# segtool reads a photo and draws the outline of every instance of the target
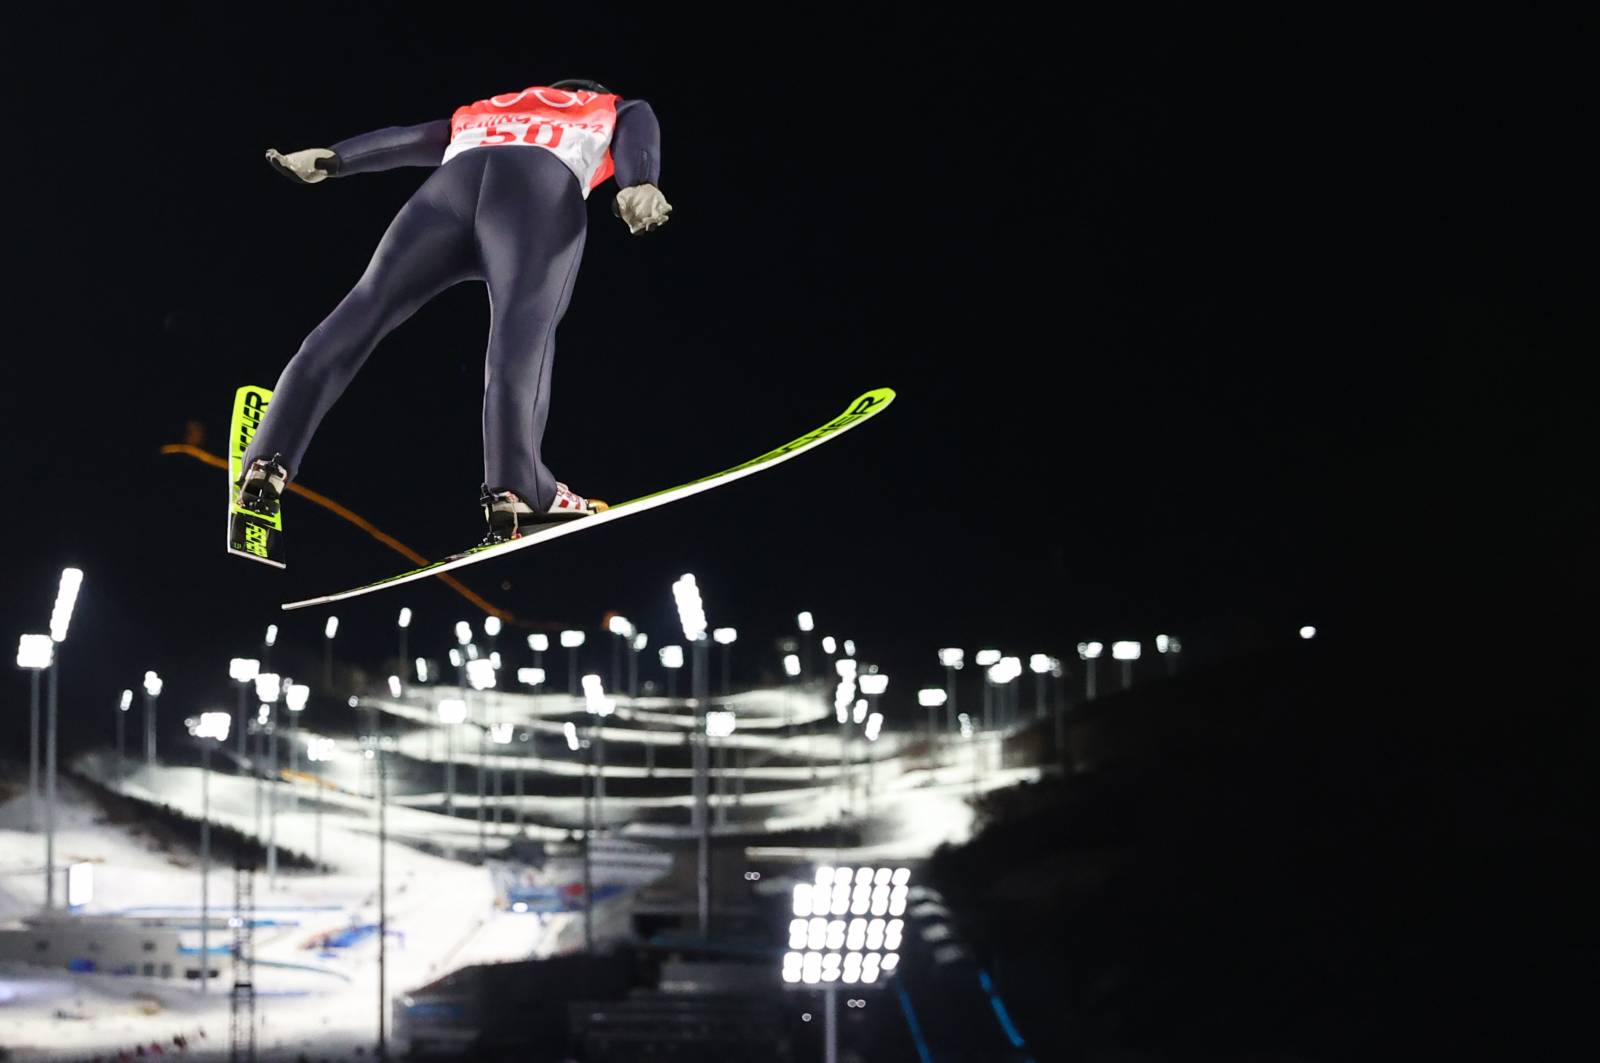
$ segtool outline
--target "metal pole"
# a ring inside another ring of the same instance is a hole
[[[118,773],[120,777],[125,759],[125,713],[122,709],[119,701],[116,717],[116,725],[118,760]]]
[[[268,861],[269,889],[276,889],[277,856],[276,849],[276,809],[278,802],[279,781],[277,771],[277,746],[275,730],[275,703],[269,705],[269,714],[265,739],[268,744],[267,755],[269,779],[270,785],[267,790],[268,798]]]
[[[38,806],[40,794],[39,776],[40,756],[40,690],[39,669],[32,669],[31,675],[30,751],[29,772],[29,823],[32,830],[38,830]]]
[[[524,794],[524,757],[519,753],[514,781],[516,801],[514,815],[518,836],[525,834],[524,823],[523,798]]]
[[[208,740],[201,738],[202,766],[201,881],[201,909],[200,979],[202,995],[208,993],[209,973],[209,872],[210,850],[209,815],[209,749]]]
[[[577,647],[569,647],[569,696],[576,697],[578,692],[577,659]]]
[[[446,747],[446,760],[445,805],[446,815],[453,817],[453,796],[455,787],[454,772],[453,738],[456,725],[452,723],[445,723]]]
[[[837,989],[831,984],[824,990],[825,1002],[825,1063],[837,1063],[838,1053]]]
[[[486,801],[485,778],[485,765],[486,727],[479,726],[479,751],[477,771],[477,799],[478,854],[481,862],[485,857],[486,851],[486,838],[485,805]]]
[[[322,851],[322,811],[323,797],[320,773],[317,777],[318,789],[314,806],[316,842],[316,861],[319,872],[323,868]]]
[[[604,773],[605,769],[605,749],[602,727],[603,717],[592,724],[591,729],[595,744],[596,767],[594,792],[595,808],[595,820],[597,828],[603,831],[605,827],[604,807],[605,789]]]
[[[957,711],[956,702],[955,671],[954,667],[947,667],[946,701],[947,707],[947,732],[953,735],[957,732]]]
[[[702,938],[709,939],[710,921],[710,863],[709,850],[710,820],[708,807],[709,789],[706,774],[709,768],[705,736],[706,646],[704,638],[694,641],[692,683],[694,691],[695,719],[695,731],[692,737],[696,754],[696,776],[698,785],[697,808],[699,818],[698,861],[697,869],[699,921]]]
[[[298,741],[298,721],[299,713],[290,711],[290,725],[291,739],[290,743],[291,803],[291,812],[298,813],[298,784],[297,777],[299,772]]]
[[[585,751],[585,764],[582,791],[583,837],[582,844],[585,952],[592,955],[594,951],[593,924],[593,895],[591,854],[590,847],[592,830],[591,771],[593,764],[593,745],[591,741]]]
[[[146,692],[144,700],[144,747],[146,764],[147,768],[154,768],[154,716],[155,712],[154,697]]]
[[[247,756],[247,736],[248,732],[246,715],[247,709],[246,699],[247,695],[246,685],[244,681],[239,681],[239,705],[236,722],[238,734],[238,755],[242,764]]]
[[[58,692],[58,675],[60,648],[58,643],[55,656],[49,668],[47,711],[47,730],[45,758],[46,834],[46,910],[54,909],[54,883],[55,879],[54,842]]]
[[[1122,662],[1122,689],[1126,690],[1131,686],[1132,670],[1132,661],[1125,658]]]
[[[409,668],[407,648],[407,628],[399,627],[399,650],[398,675],[401,681],[402,695],[409,684],[407,681],[409,677]]]
[[[1096,696],[1096,658],[1086,658],[1086,687],[1085,700],[1094,700]]]
[[[1036,719],[1043,719],[1046,714],[1046,703],[1045,674],[1041,672],[1036,672]]]
[[[375,755],[377,762],[377,787],[379,831],[378,935],[378,1023],[377,1056],[380,1061],[387,1059],[386,1032],[387,1006],[386,983],[386,855],[387,849],[386,826],[386,766],[381,741],[381,724],[377,737]]]

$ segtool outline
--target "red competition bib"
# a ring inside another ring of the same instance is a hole
[[[553,152],[574,172],[586,199],[590,191],[612,175],[614,168],[610,148],[615,129],[617,96],[532,86],[518,93],[496,96],[456,109],[451,120],[451,140],[440,165],[465,151],[490,146],[537,146]]]

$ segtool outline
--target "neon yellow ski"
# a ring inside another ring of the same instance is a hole
[[[871,390],[855,400],[836,418],[793,441],[736,466],[696,480],[615,505],[594,515],[543,526],[510,541],[476,547],[429,565],[342,592],[284,604],[285,611],[330,603],[418,580],[600,525],[705,491],[774,466],[824,442],[878,414],[890,404],[896,394],[889,388]]]
[[[229,502],[228,553],[281,568],[285,567],[281,510],[274,508],[271,512],[248,509],[235,504],[235,486],[243,473],[243,459],[272,398],[272,391],[256,386],[244,386],[236,392],[230,427],[228,496]]]

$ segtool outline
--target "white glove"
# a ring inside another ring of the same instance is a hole
[[[652,184],[647,183],[623,189],[617,194],[615,202],[618,216],[628,225],[631,234],[637,234],[642,231],[652,231],[667,222],[672,208],[658,188]]]
[[[295,152],[286,156],[273,149],[267,149],[266,158],[276,171],[288,178],[302,184],[314,184],[324,180],[338,169],[338,156],[334,151],[324,148],[313,148]]]

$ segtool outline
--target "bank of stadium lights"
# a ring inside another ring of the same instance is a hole
[[[50,638],[57,643],[65,641],[73,612],[83,578],[83,573],[80,569],[69,567],[62,571],[58,586],[58,591],[50,621]]]
[[[790,985],[848,984],[872,986],[893,973],[899,964],[910,875],[909,868],[879,868],[819,867],[812,882],[795,885],[787,951],[783,960],[783,980]]]
[[[54,656],[54,640],[47,634],[27,634],[21,636],[19,640],[16,662],[19,668],[42,670],[50,667]]]
[[[495,685],[495,669],[492,661],[482,658],[468,661],[466,667],[469,683],[476,690],[492,689]]]
[[[797,654],[788,654],[783,657],[783,667],[786,676],[792,678],[800,676],[801,672],[801,661]]]
[[[560,632],[560,643],[562,647],[571,650],[579,648],[584,644],[586,637],[584,631],[568,629]]]
[[[468,643],[465,648],[467,661],[479,660],[480,652],[477,646],[473,643]]]
[[[712,738],[726,738],[735,733],[736,727],[735,712],[723,710],[711,710],[706,713],[706,734]]]
[[[164,685],[162,680],[155,671],[147,671],[144,676],[143,688],[148,697],[158,697],[161,693]]]
[[[636,633],[636,628],[628,619],[620,615],[612,614],[607,621],[607,631],[624,639],[632,639]]]
[[[1159,654],[1181,653],[1181,644],[1178,638],[1164,634],[1158,634],[1155,639],[1155,646]]]
[[[511,743],[514,737],[514,724],[509,722],[491,724],[490,731],[490,738],[493,743],[503,745]]]
[[[974,733],[974,729],[972,720],[969,714],[964,712],[959,714],[958,718],[961,737],[972,737]]]
[[[633,637],[631,641],[631,647],[636,652],[641,652],[647,648],[649,643],[648,634],[641,632],[637,632]]]
[[[587,712],[593,715],[604,717],[611,715],[615,708],[615,701],[605,695],[602,679],[598,674],[589,674],[582,677],[582,688],[584,693]]]
[[[1142,648],[1140,643],[1136,641],[1119,641],[1112,644],[1112,655],[1115,660],[1130,661],[1140,659]]]
[[[228,712],[202,712],[198,718],[192,718],[187,722],[189,733],[194,737],[200,739],[210,738],[219,741],[225,741],[230,731],[231,716]]]
[[[1001,685],[1011,682],[1021,674],[1021,668],[1020,659],[1013,657],[1004,657],[996,660],[988,666],[987,675],[990,682],[996,685]]]
[[[964,667],[965,653],[961,648],[943,648],[938,651],[938,657],[941,665],[949,669],[959,670]]]
[[[880,673],[870,673],[859,676],[858,684],[862,693],[869,696],[879,696],[886,692],[888,681],[888,676]]]
[[[706,637],[707,621],[702,600],[695,578],[692,574],[686,574],[673,584],[672,590],[677,607],[685,640],[692,643]]]
[[[491,615],[486,618],[483,623],[483,628],[486,636],[490,638],[496,638],[502,629],[502,623],[499,617]]]
[[[1029,661],[1029,668],[1035,675],[1048,674],[1054,666],[1053,659],[1043,654],[1032,654]]]
[[[1317,633],[1317,629],[1315,626],[1307,625],[1299,628],[1299,637],[1303,640],[1309,640],[1315,637]]]
[[[547,635],[540,633],[530,634],[527,638],[527,643],[530,650],[536,653],[543,653],[549,649],[550,641]]]
[[[797,622],[798,630],[804,633],[809,633],[813,631],[815,626],[813,614],[809,611],[798,613]]]
[[[248,683],[255,680],[260,670],[260,663],[258,659],[234,658],[230,660],[229,675],[232,680],[242,683]]]
[[[259,701],[267,703],[276,703],[281,693],[282,684],[281,677],[275,673],[258,673],[255,677],[256,694]]]
[[[285,689],[285,699],[288,710],[293,713],[298,713],[304,710],[308,702],[310,690],[308,686],[290,682]]]
[[[337,747],[334,739],[325,737],[316,737],[309,740],[307,746],[307,755],[309,760],[313,762],[328,762],[334,760],[337,754]]]
[[[990,668],[999,662],[1002,658],[1001,651],[994,649],[984,649],[977,652],[975,659],[975,663],[981,668]]]
[[[517,681],[527,686],[536,687],[541,686],[546,680],[546,674],[544,668],[524,667],[517,670]]]
[[[1081,642],[1077,644],[1077,651],[1080,659],[1087,661],[1097,659],[1102,656],[1104,648],[1102,643],[1095,641],[1091,642]]]
[[[734,643],[737,639],[737,630],[731,627],[717,628],[713,632],[713,640],[720,645],[726,646]]]
[[[683,647],[676,645],[662,646],[658,651],[658,655],[660,662],[664,668],[676,670],[682,668],[684,663],[684,656]]]
[[[497,651],[490,653],[488,660],[492,667],[497,671],[501,669],[503,665],[503,660],[501,654]]]
[[[580,749],[580,745],[576,728],[573,722],[569,721],[563,724],[563,732],[567,743],[570,750],[575,752]]]
[[[388,678],[388,686],[392,697],[399,700],[402,691],[400,678],[396,675],[390,675]]]
[[[472,630],[470,624],[465,621],[458,621],[454,627],[454,631],[458,646],[463,647],[467,646],[471,642],[472,634]]]
[[[824,636],[821,642],[822,647],[825,652],[830,655],[836,654],[837,650],[837,644],[835,639],[831,636]]]
[[[942,707],[946,704],[948,696],[946,690],[935,688],[923,688],[918,691],[918,702],[921,707],[930,708],[937,708]]]
[[[443,699],[436,705],[436,710],[441,722],[448,725],[458,725],[464,722],[466,718],[466,702],[461,699]]]
[[[121,712],[128,712],[131,708],[133,693],[131,689],[124,689],[121,695],[119,703],[119,708]]]

